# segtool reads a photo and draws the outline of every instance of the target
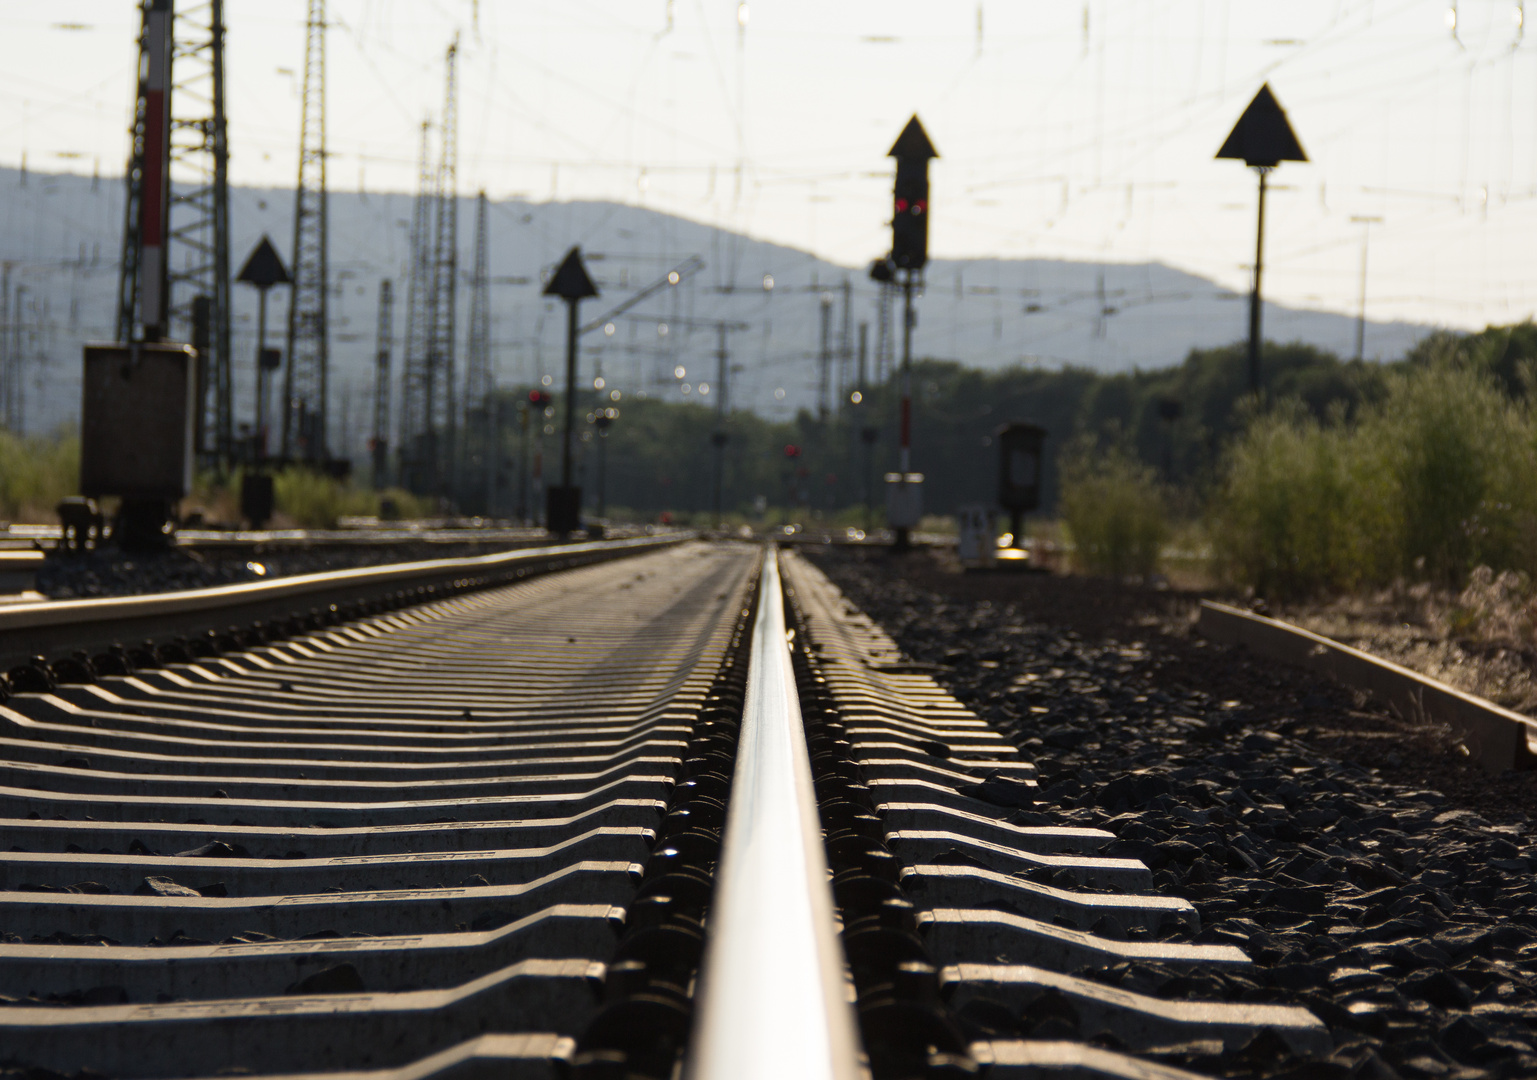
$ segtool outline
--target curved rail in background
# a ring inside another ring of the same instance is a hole
[[[401,591],[473,583],[489,585],[543,571],[568,568],[657,549],[694,538],[693,532],[663,536],[521,549],[480,556],[430,560],[339,570],[203,589],[129,597],[22,603],[0,607],[0,668],[22,663],[34,655],[78,649],[101,649],[117,644],[188,634],[189,628],[222,629],[228,625],[291,616],[304,607],[373,601]]]
[[[804,730],[791,663],[776,550],[771,547],[762,570],[745,705],[698,996],[696,1021],[685,1069],[686,1080],[854,1080],[861,1075],[860,1048],[837,927]]]

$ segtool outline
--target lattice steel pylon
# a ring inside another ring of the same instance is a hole
[[[399,480],[411,490],[420,493],[426,490],[425,476],[429,421],[427,410],[429,321],[428,316],[433,273],[431,228],[434,176],[430,163],[430,122],[424,121],[421,130],[418,189],[413,208],[407,288],[406,321],[399,432]]]
[[[179,5],[174,15],[170,147],[173,174],[168,252],[171,334],[193,342],[200,350],[201,438],[199,449],[222,463],[229,461],[232,449],[231,276],[230,268],[227,123],[225,114],[223,0],[208,0],[204,3]],[[207,297],[206,324],[194,315],[200,297]]]
[[[122,342],[171,336],[195,343],[200,353],[198,451],[227,463],[233,439],[227,123],[225,113],[223,0],[184,3],[177,11],[172,0],[140,0],[143,13],[132,146],[127,174],[128,191],[116,334]]]
[[[486,193],[482,189],[476,201],[474,262],[466,346],[466,368],[464,394],[464,420],[460,441],[458,490],[462,507],[481,506],[489,513],[492,474],[496,466],[496,438],[492,394],[494,383],[491,366],[488,204]]]
[[[476,203],[474,268],[472,279],[466,354],[465,401],[466,409],[483,407],[493,388],[490,355],[490,308],[487,195],[481,190]]]
[[[455,366],[457,274],[457,36],[447,49],[444,111],[440,131],[440,157],[435,186],[435,225],[432,286],[429,295],[426,406],[428,425],[428,478],[435,491],[446,494],[455,458],[457,416]]]
[[[320,463],[328,458],[326,435],[329,366],[328,285],[328,252],[325,108],[325,0],[308,0],[298,181],[295,196],[293,266],[284,386],[282,456]]]
[[[391,374],[393,307],[393,287],[390,279],[383,279],[379,286],[378,313],[377,317],[373,431],[370,443],[373,487],[381,489],[388,485],[391,406]]]

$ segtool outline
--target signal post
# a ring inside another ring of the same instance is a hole
[[[896,159],[896,175],[894,184],[891,253],[871,266],[872,279],[901,284],[904,303],[898,471],[886,474],[888,523],[895,531],[895,549],[906,550],[910,545],[910,533],[922,517],[922,473],[912,471],[911,450],[912,394],[911,384],[912,334],[917,319],[913,304],[915,289],[921,288],[926,261],[929,212],[928,163],[939,156],[916,115],[912,116],[887,155]]]

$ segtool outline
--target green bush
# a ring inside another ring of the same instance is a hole
[[[1373,504],[1380,477],[1342,424],[1321,425],[1300,407],[1284,406],[1268,414],[1256,416],[1228,454],[1224,481],[1211,511],[1210,530],[1217,555],[1230,577],[1265,594],[1292,595],[1327,589],[1348,589],[1379,576],[1384,567],[1373,564],[1386,553],[1381,545],[1386,524],[1382,508]]]
[[[1391,377],[1385,401],[1367,413],[1356,435],[1361,455],[1377,453],[1385,459],[1387,488],[1394,495],[1398,531],[1398,573],[1411,573],[1445,585],[1460,585],[1475,565],[1486,564],[1497,569],[1531,569],[1534,500],[1531,491],[1534,430],[1529,409],[1508,399],[1485,369],[1469,364],[1445,362]]]
[[[1061,515],[1074,545],[1074,564],[1091,572],[1115,576],[1150,575],[1157,567],[1161,547],[1169,532],[1164,493],[1154,471],[1119,447],[1099,448],[1082,442],[1065,453],[1061,465]]]
[[[1382,398],[1360,409],[1353,423],[1338,409],[1320,424],[1295,403],[1282,403],[1268,413],[1255,415],[1225,455],[1222,482],[1211,504],[1210,527],[1217,555],[1233,581],[1266,595],[1295,596],[1384,585],[1403,576],[1458,586],[1476,565],[1530,572],[1537,570],[1537,497],[1529,480],[1537,463],[1537,429],[1529,407],[1506,397],[1486,368],[1455,355],[1386,376]]]
[[[77,493],[79,489],[80,443],[77,435],[71,433],[49,437],[21,437],[0,430],[0,515],[8,519],[24,518],[37,522],[54,521],[54,508],[63,497]]]
[[[300,528],[334,528],[340,517],[377,515],[379,509],[379,494],[371,490],[355,488],[329,476],[305,469],[286,469],[274,475],[274,500],[277,512],[287,516]]]

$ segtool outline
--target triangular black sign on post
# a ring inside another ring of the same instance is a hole
[[[1217,154],[1217,159],[1240,159],[1250,167],[1273,168],[1283,161],[1306,162],[1308,159],[1290,125],[1284,111],[1266,83],[1245,110]]]
[[[599,296],[598,291],[587,272],[583,263],[579,246],[574,246],[567,254],[543,291],[543,295],[560,297],[569,302]]]
[[[929,194],[928,166],[930,161],[939,156],[918,118],[914,114],[893,144],[888,156],[896,159],[892,226],[893,238],[890,260],[894,267],[912,272],[920,272],[927,261]]]
[[[583,263],[579,246],[573,245],[543,290],[543,295],[560,297],[566,302],[568,315],[566,369],[561,462],[561,484],[546,487],[546,528],[550,533],[565,536],[581,528],[582,490],[573,484],[572,444],[576,398],[577,340],[580,332],[577,313],[580,300],[598,296],[598,291],[587,272]]]
[[[279,256],[269,239],[264,235],[249,257],[237,277],[237,281],[250,284],[260,289],[264,289],[277,285],[290,283],[291,279]]]
[[[886,156],[902,160],[913,160],[924,161],[940,157],[926,133],[918,117],[914,115],[899,135]]]

